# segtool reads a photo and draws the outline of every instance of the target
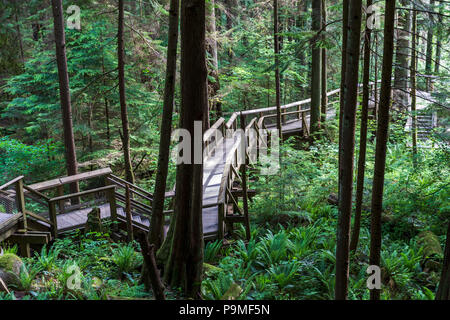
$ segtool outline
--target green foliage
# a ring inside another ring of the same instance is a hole
[[[222,246],[222,241],[217,240],[217,241],[212,242],[208,242],[205,246],[204,255],[204,261],[208,263],[216,262],[218,260],[219,256]]]
[[[130,273],[135,270],[142,265],[142,256],[137,253],[132,243],[127,245],[121,245],[113,251],[112,260],[118,268],[118,270],[120,275],[124,273]]]
[[[49,248],[47,251],[47,247],[48,246],[44,245],[41,250],[40,254],[36,253],[35,252],[36,259],[37,257],[37,262],[43,270],[48,271],[52,271],[56,268],[57,264],[57,260],[60,253],[60,250],[57,248]]]

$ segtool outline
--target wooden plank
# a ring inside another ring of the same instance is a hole
[[[79,181],[90,179],[107,175],[112,173],[112,170],[108,167],[109,168],[105,168],[87,172],[71,176],[64,177],[60,179],[61,184],[67,184]]]
[[[48,244],[51,237],[50,233],[13,233],[9,238],[10,241],[15,243],[24,244]]]
[[[58,178],[56,179],[55,179],[29,185],[27,186],[29,187],[36,191],[41,191],[54,188],[60,185],[61,183],[59,178]]]
[[[57,197],[50,199],[50,202],[55,203],[53,202],[58,202],[62,200],[67,200],[76,197],[80,197],[93,194],[110,191],[111,189],[114,190],[115,188],[115,186],[104,186],[106,187],[102,187],[77,193],[74,194],[70,194],[59,197]]]
[[[25,176],[20,176],[8,182],[1,186],[0,185],[0,190],[2,190],[10,186],[23,179],[24,177]]]
[[[112,173],[111,168],[105,168],[78,174],[76,175],[63,177],[50,180],[29,185],[29,187],[35,190],[39,191],[56,188],[58,186],[78,181],[89,179],[106,175]]]

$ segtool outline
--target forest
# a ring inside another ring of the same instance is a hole
[[[450,1],[433,0],[0,0],[0,300],[450,300],[450,23]]]

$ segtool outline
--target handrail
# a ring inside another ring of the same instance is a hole
[[[213,135],[218,128],[225,124],[225,119],[222,117],[221,117],[207,130],[206,131],[203,136],[203,142],[205,142],[209,140]]]
[[[45,199],[43,200],[49,201],[50,199],[50,198],[38,191],[37,191],[26,185],[23,185],[24,190],[25,189],[31,193],[39,197]]]
[[[264,108],[241,111],[243,115],[247,115],[261,113],[272,111],[276,111],[278,107],[274,106],[272,107],[268,107]],[[311,98],[310,98],[303,100],[280,106],[281,109],[285,109],[302,105],[307,104],[311,102]],[[328,92],[327,93],[327,97],[340,93],[340,88],[339,88]],[[375,82],[369,82],[369,86],[371,86],[375,84]],[[362,88],[363,84],[358,84],[358,88]],[[378,80],[377,83],[381,83],[381,80]],[[229,123],[232,119],[230,117]],[[232,116],[233,118],[234,114],[234,112]],[[236,112],[236,116],[237,118],[237,114]]]
[[[107,177],[111,179],[108,180],[117,180],[112,182],[116,183],[116,181],[121,183],[125,185],[129,185],[131,189],[135,189],[142,193],[153,200],[153,194],[147,191],[146,190],[135,185],[130,183],[127,181],[116,176],[112,174],[111,174]],[[132,192],[134,191],[132,190],[131,190]]]
[[[113,185],[109,185],[111,186],[108,186],[97,188],[96,189],[88,190],[72,194],[65,195],[56,197],[49,199],[49,201],[50,203],[55,202],[66,200],[73,198],[78,197],[89,195],[106,191],[113,189],[115,189],[115,186]]]
[[[20,176],[18,177],[17,177],[1,186],[0,185],[0,190],[3,190],[8,187],[14,184],[23,179],[24,179],[24,176]]]

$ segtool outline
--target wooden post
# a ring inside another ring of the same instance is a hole
[[[64,187],[63,185],[59,185],[57,188],[57,192],[58,196],[63,196],[64,194]],[[64,205],[64,200],[60,200],[62,201],[59,201],[59,208],[60,214],[63,214],[65,212]]]
[[[26,233],[28,228],[27,223],[27,216],[26,212],[24,194],[23,183],[23,179],[21,179],[16,182],[15,187],[17,203],[17,207],[20,213],[21,211],[23,218],[23,230],[20,230],[20,232]],[[23,257],[31,257],[30,246],[30,244],[24,241],[25,242],[20,242],[19,246],[20,250],[20,255]]]
[[[110,205],[110,211],[111,221],[113,222],[117,221],[117,210],[115,194],[115,188],[114,188],[107,190],[107,198]],[[118,230],[117,225],[113,225],[113,230],[116,231]]]
[[[19,179],[16,183],[15,187],[16,195],[17,207],[19,212],[22,213],[23,217],[23,229],[27,230],[27,221],[25,203],[23,185],[23,179]]]
[[[133,241],[134,237],[133,231],[132,216],[131,207],[130,188],[128,184],[126,184],[126,217],[127,225],[128,241]]]
[[[241,176],[243,192],[243,203],[244,211],[245,225],[247,240],[250,240],[250,235],[251,237],[250,231],[250,227],[248,209],[248,203],[247,184],[246,169],[248,162],[248,158],[245,153],[244,158],[244,162],[241,166]]]
[[[309,135],[309,131],[305,118],[305,112],[302,112],[302,125],[303,133],[303,137],[308,137]]]
[[[218,239],[221,240],[224,238],[224,226],[223,228],[224,222],[224,208],[225,204],[224,203],[220,203],[218,207]]]
[[[53,201],[49,201],[48,205],[49,207],[49,217],[52,224],[51,229],[52,235],[55,240],[57,237],[57,222],[56,207],[56,203]]]

